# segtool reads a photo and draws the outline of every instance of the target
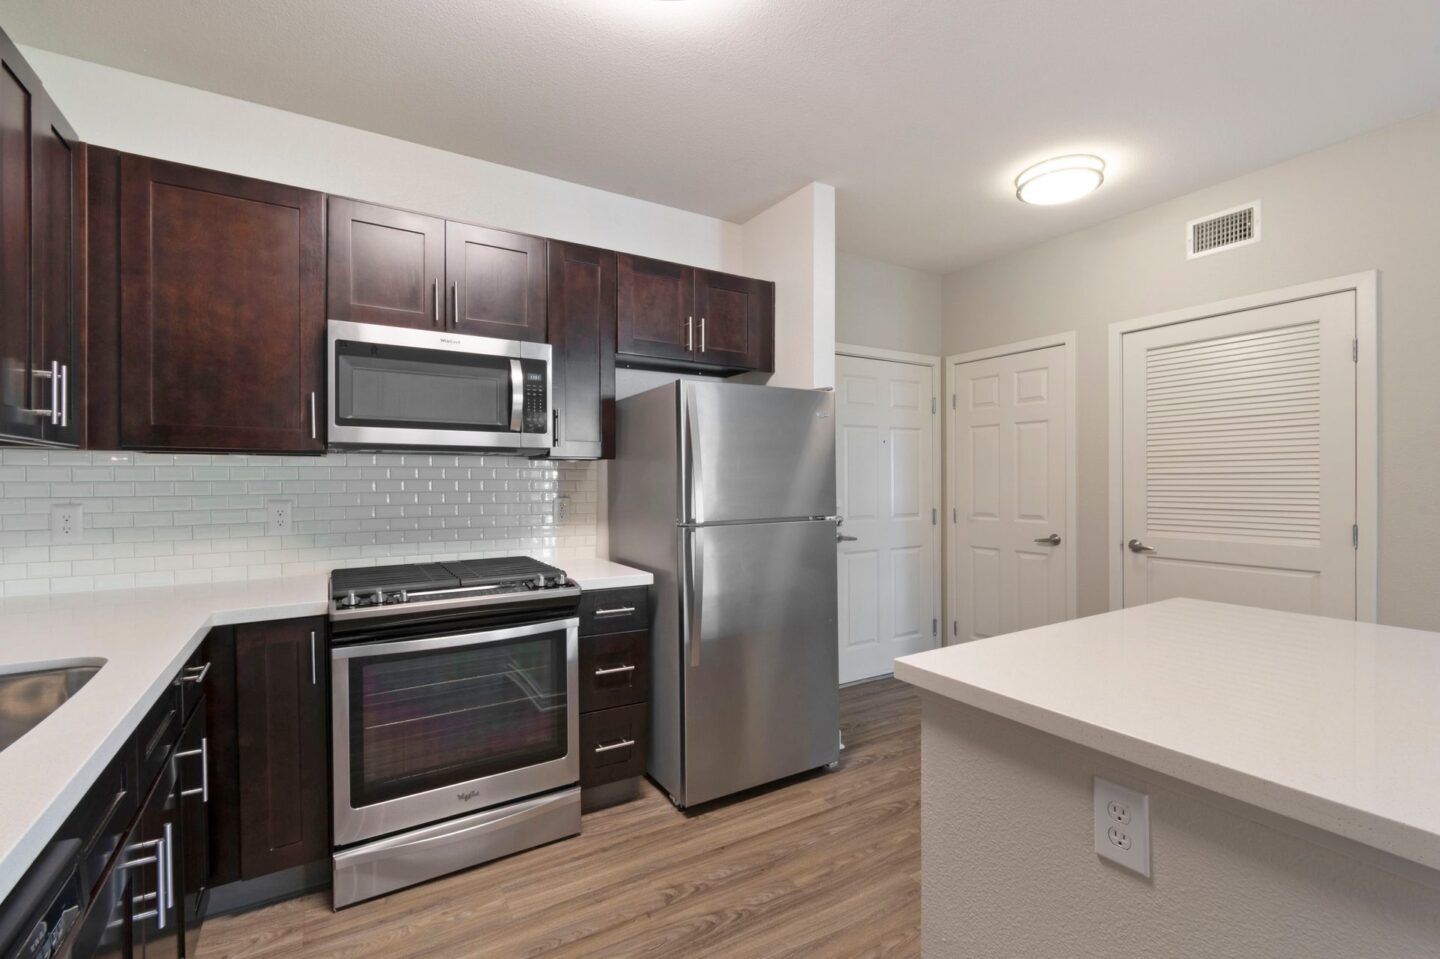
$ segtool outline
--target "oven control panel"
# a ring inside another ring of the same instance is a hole
[[[522,360],[523,397],[523,433],[544,433],[548,430],[550,417],[548,397],[547,364],[540,360]]]

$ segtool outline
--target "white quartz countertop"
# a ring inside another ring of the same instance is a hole
[[[74,697],[0,754],[0,900],[5,897],[136,727],[146,711],[213,627],[240,623],[325,615],[329,607],[328,573],[317,573],[280,579],[0,599],[0,672],[104,660],[104,665]],[[536,555],[564,569],[584,589],[604,589],[651,584],[652,574],[601,559],[559,559]]]
[[[1181,599],[1175,599],[903,657],[897,660],[895,676],[918,687],[1427,866],[1440,869],[1440,633]]]

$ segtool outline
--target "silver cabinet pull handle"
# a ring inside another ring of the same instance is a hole
[[[1060,535],[1055,532],[1046,537],[1034,539],[1034,543],[1044,545],[1058,546],[1062,543],[1062,539]]]
[[[315,391],[310,391],[310,415],[311,435],[312,441],[318,438],[317,404]]]
[[[59,405],[57,397],[57,387],[60,377],[58,361],[52,361],[49,370],[38,369],[31,372],[34,377],[49,380],[51,399],[49,408],[31,408],[27,412],[37,416],[48,417],[52,425],[59,425]]]
[[[598,745],[594,748],[594,752],[598,753],[602,753],[624,748],[630,747],[635,745],[635,741],[631,739],[623,739],[616,742],[604,745]]]
[[[187,667],[181,678],[182,682],[194,683],[198,685],[203,683],[211,666],[208,661],[197,667]]]
[[[165,927],[165,919],[169,911],[174,909],[174,874],[173,851],[174,847],[173,832],[173,823],[167,821],[164,825],[163,859],[165,867],[165,892],[159,925],[161,929]]]
[[[624,665],[620,666],[607,668],[597,668],[594,672],[594,676],[605,676],[632,672],[637,668],[633,665]]]
[[[1155,548],[1147,546],[1140,540],[1132,538],[1127,544],[1128,549],[1132,552],[1137,553],[1156,552]]]
[[[201,748],[175,752],[175,759],[199,756],[201,760],[202,783],[200,787],[180,790],[180,796],[185,797],[196,795],[200,795],[203,803],[208,803],[208,737],[202,737]]]
[[[459,316],[458,299],[458,280],[451,283],[450,291],[451,295],[452,311],[451,310],[452,324],[458,327]]]
[[[686,327],[686,347],[687,351],[693,352],[693,315],[687,316]]]
[[[312,686],[318,685],[318,678],[316,654],[316,631],[310,630],[310,666]]]
[[[59,367],[59,386],[56,392],[59,409],[59,426],[68,427],[68,366],[62,363]]]
[[[438,281],[438,277],[432,279],[432,324],[438,327],[441,323],[441,319]]]
[[[705,318],[703,315],[700,320],[700,352],[702,353],[706,352],[706,325]]]
[[[606,617],[633,614],[636,610],[635,606],[625,606],[603,609],[596,609],[593,615],[596,617]]]

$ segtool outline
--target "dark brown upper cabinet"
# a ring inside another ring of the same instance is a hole
[[[773,343],[774,283],[710,271],[695,270],[696,361],[737,369],[773,372]]]
[[[773,371],[774,284],[620,253],[618,260],[618,285],[617,350],[624,365],[718,372]]]
[[[445,226],[446,250],[446,276],[449,287],[449,314],[451,328],[460,333],[521,341],[544,342],[546,338],[546,297],[545,240],[536,237],[505,232],[448,220]]]
[[[550,457],[560,459],[614,458],[615,435],[615,362],[617,257],[616,253],[552,240],[548,245],[548,339],[552,349],[552,404],[554,411],[554,439]]]
[[[445,220],[338,197],[328,199],[328,318],[415,328],[441,328],[445,323]]]
[[[83,432],[81,321],[79,299],[83,179],[83,146],[7,36],[0,32],[0,408],[0,440],[77,446]]]
[[[694,272],[690,267],[621,253],[617,259],[618,322],[617,349],[619,353],[635,357],[686,362],[693,360],[694,312]]]
[[[325,619],[317,618],[247,624],[235,627],[234,638],[239,810],[240,877],[249,879],[325,859],[330,853],[327,700],[327,657],[324,640]]]
[[[289,186],[124,154],[119,165],[119,374],[120,446],[141,449],[236,450],[310,453],[324,450],[325,229],[322,194]]]

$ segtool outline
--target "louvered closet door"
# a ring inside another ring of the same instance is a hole
[[[1355,435],[1354,294],[1348,292],[1126,334],[1123,340],[1124,544],[1124,599],[1127,606],[1182,596],[1347,618],[1355,617]],[[1134,539],[1151,550],[1136,552],[1125,545]]]

